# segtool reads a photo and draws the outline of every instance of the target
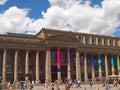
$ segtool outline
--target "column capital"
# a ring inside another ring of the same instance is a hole
[[[40,52],[40,50],[35,50],[36,52]]]
[[[62,47],[57,47],[57,50],[60,50],[61,48]]]
[[[9,50],[6,48],[1,49],[4,51],[7,50],[5,51]]]
[[[25,52],[29,52],[30,50],[29,49],[25,49]]]
[[[77,46],[76,51],[79,52],[79,48]]]
[[[67,51],[71,50],[69,49],[71,48],[67,48]]]

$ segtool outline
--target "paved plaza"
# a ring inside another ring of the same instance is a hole
[[[94,84],[92,88],[91,88],[89,84],[85,85],[81,85],[81,88],[79,88],[73,87],[69,89],[72,90],[120,90],[120,86],[118,84],[118,87],[113,87],[111,84],[110,87],[112,87],[108,89],[104,89],[106,88],[101,85],[103,84]],[[37,86],[33,89],[36,90],[44,90],[44,86]],[[65,90],[65,89],[64,85],[60,85],[60,90]],[[56,88],[55,90],[57,90]],[[100,89],[97,89],[98,88]]]
[[[81,85],[81,88],[71,87],[70,90],[116,90],[120,90],[120,85],[116,86],[118,87],[113,87],[113,85],[111,84],[109,89],[106,89],[106,88],[101,85],[103,84],[93,84],[92,89],[89,84],[85,85]],[[44,90],[44,85],[39,85],[41,86],[36,86],[31,90]],[[65,90],[65,89],[64,85],[60,85],[59,88],[60,86],[60,90]],[[19,89],[12,89],[15,90],[21,90]],[[4,90],[9,90],[7,89],[1,89]],[[58,90],[56,88],[53,90]],[[24,90],[28,90],[30,89],[26,89]],[[47,89],[50,90],[52,89]],[[98,88],[99,89],[97,89],[97,88]]]

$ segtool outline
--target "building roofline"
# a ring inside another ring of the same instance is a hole
[[[120,37],[113,36],[107,35],[95,34],[89,33],[77,32],[69,31],[61,29],[62,30],[58,29],[53,29],[47,28],[43,28],[39,31],[41,32],[38,32],[35,36],[39,35],[42,31],[48,31],[46,30],[52,31],[63,32],[68,33],[72,33],[77,35],[81,34],[86,35],[97,36],[100,37],[98,36],[103,37],[111,38],[115,38],[119,39]]]

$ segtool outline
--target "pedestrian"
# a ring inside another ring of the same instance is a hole
[[[105,89],[108,90],[109,90],[109,86],[108,82],[106,82],[106,85]]]
[[[44,88],[44,90],[48,90],[48,85],[47,81],[45,81]]]
[[[8,85],[8,89],[10,86],[10,82],[9,80],[7,87]]]
[[[70,90],[70,86],[67,82],[65,85],[65,90]]]
[[[8,90],[12,90],[12,86],[10,85],[8,89]]]
[[[80,84],[81,86],[81,81],[79,79],[77,83],[77,88],[80,87],[81,89],[81,87]]]
[[[93,82],[92,84],[92,80],[90,80],[90,85],[92,89]]]

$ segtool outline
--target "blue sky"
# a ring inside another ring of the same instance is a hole
[[[42,11],[46,12],[46,11],[50,6],[49,1],[47,0],[8,0],[6,3],[6,4],[0,6],[0,12],[3,12],[13,6],[17,6],[19,8],[26,8],[30,9],[30,11],[28,15],[30,18],[39,19],[37,18],[42,18],[42,14],[41,13]],[[90,4],[93,8],[94,5],[98,5],[101,6],[101,1],[103,0],[91,0],[91,4]],[[85,1],[87,0],[83,0]]]
[[[96,34],[120,36],[120,21],[119,17],[120,13],[118,8],[120,7],[120,1],[118,0],[115,1],[113,0],[69,0],[1,0],[0,3],[0,24],[2,24],[0,27],[0,33],[10,32],[23,33],[27,32],[28,34],[31,33],[35,34],[40,31],[41,28],[43,27],[57,29],[72,31],[77,32],[93,33]]]
[[[28,15],[30,18],[36,18],[34,19],[42,18],[41,12],[44,11],[46,12],[47,8],[51,7],[50,6],[49,2],[47,1],[49,0],[8,0],[5,4],[0,6],[0,12],[2,12],[10,8],[10,7],[17,6],[19,8],[26,8],[30,9],[30,11]]]

